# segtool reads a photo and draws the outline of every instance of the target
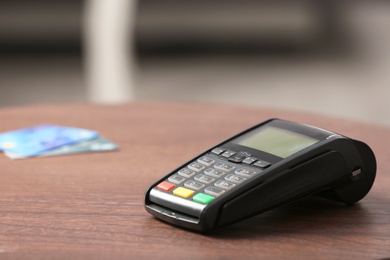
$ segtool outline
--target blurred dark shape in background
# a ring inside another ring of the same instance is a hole
[[[390,54],[387,47],[390,42],[390,6],[388,1],[284,0],[245,0],[241,1],[225,0],[142,0],[136,2],[136,12],[129,11],[129,15],[136,16],[128,26],[132,36],[128,41],[130,57],[135,66],[130,68],[133,82],[129,88],[133,89],[135,100],[154,99],[230,103],[244,105],[266,106],[351,117],[368,121],[383,121],[390,124],[390,118],[388,114]],[[86,4],[95,0],[0,0],[0,106],[20,105],[44,102],[75,102],[94,101],[87,90],[88,80],[88,42],[86,30]],[[114,91],[115,86],[106,86]]]
[[[81,55],[82,23],[83,1],[77,0],[36,0],[32,1],[26,0],[0,0],[0,51],[2,56],[7,55],[32,55],[59,54],[63,53],[68,54]]]
[[[136,31],[134,40],[139,54],[144,55],[165,55],[180,54],[184,55],[226,53],[268,53],[306,51],[339,46],[344,39],[343,14],[344,5],[343,1],[325,0],[298,0],[294,1],[278,0],[274,1],[266,0],[262,1],[248,0],[241,1],[223,0],[168,0],[164,1],[154,0],[138,1],[137,18],[135,26]],[[84,1],[78,0],[0,0],[0,51],[2,55],[65,53],[81,55],[82,51]]]
[[[340,1],[314,0],[299,0],[295,1],[277,0],[249,1],[251,0],[237,1],[206,0],[194,1],[187,0],[181,1],[167,1],[149,0],[140,2],[136,38],[138,52],[146,55],[153,54],[169,55],[176,54],[182,55],[215,54],[273,54],[301,53],[342,47],[342,42],[345,38],[342,18],[344,6]]]

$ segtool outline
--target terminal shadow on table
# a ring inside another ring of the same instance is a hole
[[[211,231],[207,235],[218,238],[239,239],[245,237],[260,237],[278,235],[313,235],[343,233],[349,234],[358,226],[360,230],[364,230],[365,226],[370,225],[370,215],[363,202],[359,202],[352,205],[347,205],[324,199],[316,196],[312,196],[294,202],[258,215],[249,219]]]

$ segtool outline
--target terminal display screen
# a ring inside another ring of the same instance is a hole
[[[287,130],[271,126],[267,126],[259,129],[241,137],[234,142],[240,145],[259,150],[263,151],[267,153],[275,155],[282,158],[285,158],[316,143],[320,140],[294,132]]]

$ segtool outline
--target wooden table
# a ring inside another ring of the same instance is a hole
[[[113,152],[18,160],[12,160],[0,155],[0,258],[25,259],[37,258],[54,259],[90,258],[97,259],[149,259],[155,258],[192,259],[250,259],[264,257],[270,258],[377,259],[390,257],[390,128],[359,123],[347,120],[301,113],[220,105],[145,102],[114,106],[84,104],[62,105],[42,105],[0,109],[0,132],[44,123],[48,123],[94,129],[120,146],[120,151]],[[168,172],[211,146],[244,129],[271,117],[277,117],[312,124],[367,142],[376,153],[378,164],[377,178],[371,193],[355,206],[346,207],[310,198],[300,201],[205,235],[178,229],[157,220],[143,209],[143,195],[148,186]]]

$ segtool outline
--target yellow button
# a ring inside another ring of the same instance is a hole
[[[184,198],[188,198],[194,194],[194,191],[192,190],[181,187],[177,187],[179,188],[176,188],[173,192],[174,195],[179,196]]]

